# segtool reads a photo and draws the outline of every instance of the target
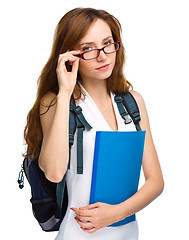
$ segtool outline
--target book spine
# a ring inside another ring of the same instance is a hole
[[[101,135],[99,131],[96,132],[95,146],[94,150],[93,167],[92,174],[91,187],[90,200],[90,204],[96,203],[95,202],[95,198],[96,182],[97,173],[98,159],[99,149],[100,135]]]

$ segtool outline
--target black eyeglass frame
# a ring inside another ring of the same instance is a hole
[[[100,49],[94,49],[87,51],[85,51],[79,54],[75,55],[76,56],[84,60],[90,60],[98,58],[99,54],[100,56],[100,51],[102,51],[106,54],[109,54],[113,53],[114,52],[109,53],[106,53],[104,50],[107,46],[118,43],[119,44],[119,48],[118,49],[114,51],[115,52],[119,50],[121,46],[120,41],[117,40],[117,41],[108,45],[107,45]],[[85,59],[83,55],[88,52],[93,51],[95,50],[98,50],[98,53],[96,57],[95,58]]]

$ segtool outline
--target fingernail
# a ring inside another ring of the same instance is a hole
[[[72,210],[73,212],[73,208],[69,208]]]

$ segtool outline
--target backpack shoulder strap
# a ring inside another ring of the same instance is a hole
[[[89,124],[84,117],[84,116],[82,112],[82,108],[79,106],[74,105],[71,101],[70,106],[70,113],[71,115],[72,113],[76,120],[77,132],[77,174],[83,174],[83,132],[85,129],[89,130],[93,128]]]
[[[125,107],[123,103],[123,98],[121,93],[116,93],[115,97],[114,98],[114,99],[117,104],[118,109],[120,114],[125,121],[124,120],[125,124],[129,124],[132,120],[130,119],[129,114]]]
[[[141,131],[140,124],[139,126],[140,119],[141,121],[139,109],[135,99],[134,99],[133,95],[129,92],[128,92],[124,94],[120,93],[116,93],[115,98],[115,100],[118,106],[119,111],[121,115],[125,120],[126,125],[127,124],[131,122],[131,119],[129,122],[129,114],[132,119],[136,127],[137,131]]]
[[[128,93],[123,95],[122,98],[123,96],[123,102],[133,121],[136,127],[137,131],[141,131],[141,127],[140,127],[139,123],[141,119],[139,109],[135,99],[131,93],[129,91]]]
[[[69,160],[68,169],[70,169],[71,149],[72,146],[74,142],[74,135],[77,127],[77,174],[82,174],[83,172],[83,132],[85,129],[89,130],[92,128],[86,120],[83,115],[81,107],[76,105],[70,101],[69,123]],[[65,174],[61,182],[57,184],[56,192],[57,200],[57,204],[60,206],[62,206],[64,198],[64,194],[65,184],[66,174]]]
[[[71,148],[74,142],[74,136],[76,129],[76,121],[75,116],[73,112],[74,111],[71,111],[73,107],[71,101],[70,103],[69,119],[69,158],[68,169],[70,169],[70,165],[71,153]]]

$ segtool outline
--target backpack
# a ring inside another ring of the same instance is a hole
[[[30,201],[32,205],[33,215],[37,220],[42,229],[47,232],[54,231],[58,231],[61,223],[65,215],[67,209],[68,203],[68,199],[67,188],[65,183],[66,173],[61,182],[57,183],[50,182],[45,176],[44,172],[40,169],[38,163],[38,159],[32,160],[28,157],[26,157],[23,162],[21,170],[17,181],[21,190],[24,186],[24,173],[30,185],[31,189],[31,197]],[[85,129],[89,130],[92,128],[83,116],[81,107],[74,104],[70,101],[69,126],[69,158],[68,169],[70,169],[70,164],[71,148],[73,144],[74,140],[74,135],[77,127],[77,174],[83,174],[83,132]],[[140,121],[140,115],[138,107],[136,102],[133,96],[129,92],[125,94],[116,93],[114,99],[117,104],[120,114],[124,120],[125,124],[129,124],[133,120],[136,127],[137,131],[141,130],[139,123]]]

